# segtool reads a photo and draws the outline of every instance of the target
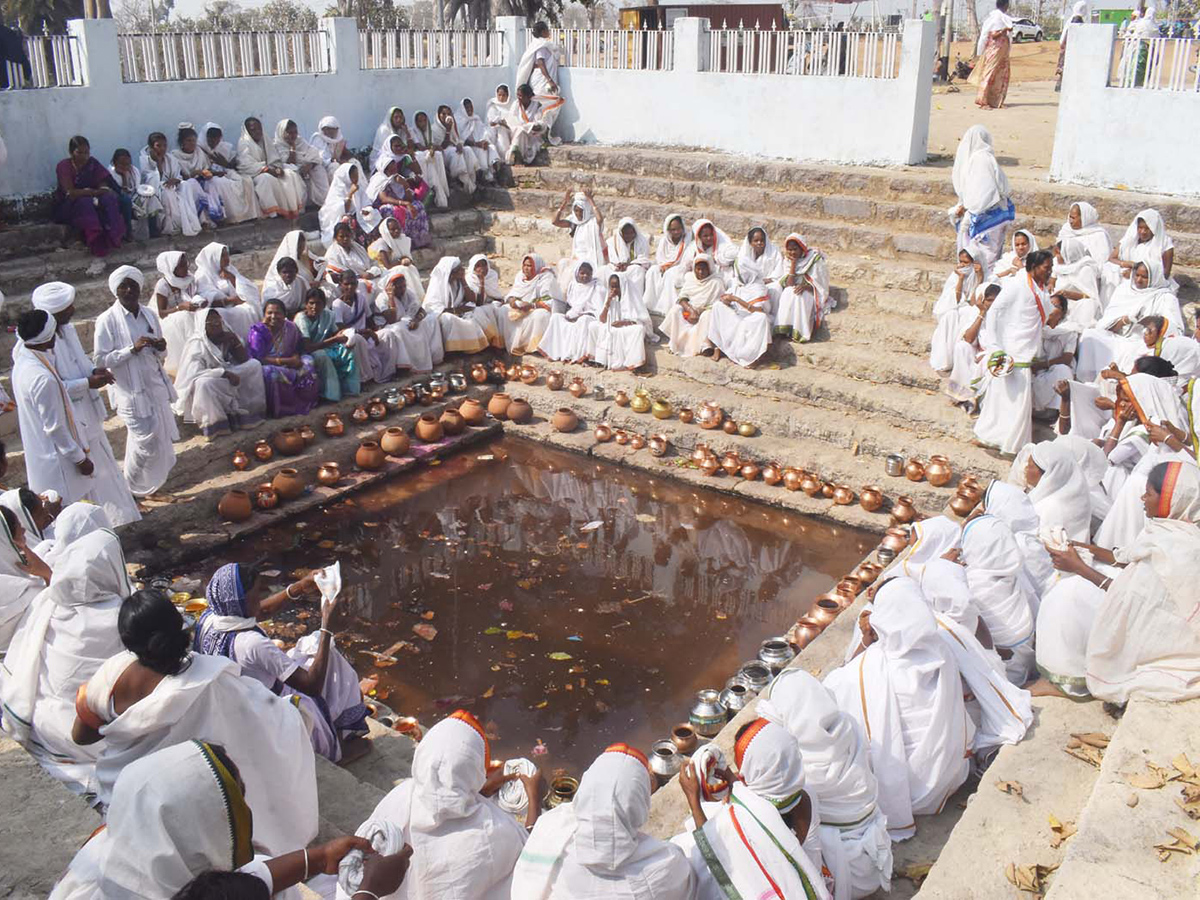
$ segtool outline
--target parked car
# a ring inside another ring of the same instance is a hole
[[[1042,27],[1029,18],[1020,18],[1013,21],[1012,39],[1014,43],[1022,41],[1032,40],[1036,42],[1041,42],[1044,38],[1044,32]]]

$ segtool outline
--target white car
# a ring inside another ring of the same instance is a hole
[[[1032,40],[1036,42],[1041,42],[1045,36],[1042,27],[1028,18],[1013,19],[1012,42],[1016,42]]]

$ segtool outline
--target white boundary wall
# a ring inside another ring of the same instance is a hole
[[[1140,191],[1200,196],[1200,92],[1108,87],[1114,54],[1115,25],[1088,25],[1072,31],[1066,59],[1051,166],[1052,180],[1105,187],[1123,187]]]
[[[177,123],[216,121],[235,145],[245,116],[259,116],[268,135],[282,117],[295,119],[303,135],[311,134],[322,115],[337,115],[350,146],[367,146],[390,105],[402,106],[411,125],[416,112],[471,97],[481,110],[498,83],[510,83],[525,45],[524,20],[504,16],[496,22],[504,42],[504,65],[488,67],[360,70],[358,29],[353,19],[324,19],[320,27],[329,33],[332,63],[330,73],[244,77],[219,80],[134,83],[122,82],[116,27],[112,20],[74,20],[69,25],[78,47],[83,86],[0,92],[0,123],[10,156],[0,171],[0,197],[22,197],[54,189],[54,165],[66,155],[70,136],[87,135],[95,157],[107,164],[115,147],[130,149],[135,161],[149,131],[164,131],[173,147]],[[567,140],[616,144],[634,142],[704,148],[792,160],[863,164],[921,163],[926,156],[935,36],[932,23],[906,22],[899,75],[895,79],[709,73],[708,21],[687,17],[676,22],[673,71],[619,71],[563,67],[559,76],[568,99],[555,128]]]

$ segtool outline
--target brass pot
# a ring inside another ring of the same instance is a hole
[[[275,508],[280,503],[280,498],[277,492],[270,483],[264,483],[259,485],[255,490],[253,497],[255,505],[258,509],[266,511]]]
[[[255,457],[261,461],[265,462],[270,460],[274,457],[274,452],[270,444],[265,440],[261,440],[256,443],[254,450]]]
[[[465,419],[458,409],[448,408],[443,411],[439,420],[445,435],[454,436],[462,433],[466,428],[467,424]]]
[[[737,422],[731,418],[727,418],[722,424],[723,431],[727,434],[732,435],[737,434],[739,426]]]
[[[236,449],[232,457],[231,462],[234,469],[238,471],[244,471],[250,466],[251,462],[249,456],[241,449]]]
[[[329,487],[335,486],[340,482],[341,478],[340,466],[335,462],[330,461],[322,463],[317,470],[317,480],[319,484]]]
[[[501,392],[495,392],[489,400],[487,407],[487,412],[495,418],[503,421],[506,417],[507,410],[511,402],[511,398],[507,393]]]
[[[478,384],[482,384],[487,382],[489,375],[486,367],[481,363],[474,363],[470,370],[470,376],[472,381]]]
[[[880,546],[897,554],[907,547],[909,537],[907,529],[899,527],[889,527],[881,541]]]
[[[539,377],[537,368],[529,364],[525,364],[521,366],[519,374],[522,383],[528,385],[532,385],[536,383]]]
[[[575,399],[581,399],[587,392],[587,387],[580,377],[575,377],[569,385],[568,390]]]
[[[852,489],[847,484],[837,484],[834,489],[833,498],[836,505],[849,505],[853,504],[856,498]]]
[[[721,464],[714,456],[707,456],[700,464],[702,472],[707,476],[716,476],[722,469]]]
[[[669,442],[665,435],[659,434],[651,436],[648,442],[648,447],[652,455],[656,457],[661,457],[665,455],[669,447]]]
[[[696,732],[689,723],[682,723],[673,727],[671,731],[671,740],[680,754],[689,755],[695,750],[698,744],[698,737]]]
[[[279,431],[275,436],[273,442],[275,450],[284,456],[294,456],[302,452],[305,446],[304,440],[295,428],[286,428]]]
[[[863,486],[860,492],[859,501],[862,508],[868,512],[873,512],[879,509],[883,504],[884,500],[884,496],[880,488],[873,485]]]
[[[401,393],[407,407],[417,404],[421,400],[415,387],[410,385],[402,389]]]
[[[816,638],[823,630],[821,625],[808,617],[803,617],[794,624],[787,634],[787,641],[801,651]]]
[[[552,391],[557,391],[563,389],[565,382],[564,377],[560,371],[552,371],[547,375],[546,382],[547,388]]]
[[[283,468],[276,475],[271,484],[282,500],[289,501],[300,497],[304,492],[306,484],[296,468]]]
[[[598,443],[607,443],[613,439],[613,430],[607,423],[599,423],[594,430],[594,437]]]
[[[614,397],[614,401],[618,407],[625,408],[630,405],[630,398],[626,391],[622,390],[617,390]]]
[[[758,430],[754,424],[747,422],[742,422],[738,424],[737,431],[740,436],[745,438],[754,437]]]
[[[912,499],[906,496],[899,496],[893,504],[891,515],[891,519],[894,524],[906,524],[912,522],[916,516],[916,511]]]
[[[804,475],[799,470],[792,468],[786,468],[782,474],[783,483],[786,489],[794,492],[802,489],[804,481]]]
[[[336,437],[344,434],[344,424],[340,417],[337,413],[329,413],[327,416],[323,425],[323,429],[327,436],[332,437]]]
[[[807,614],[807,617],[818,623],[823,628],[828,626],[837,616],[841,610],[842,606],[837,600],[823,596],[818,598]]]
[[[644,388],[640,388],[635,391],[630,403],[630,409],[636,413],[643,414],[649,411],[652,404],[649,396]]]
[[[849,606],[861,591],[863,585],[860,579],[853,575],[848,575],[841,579],[835,588],[835,592],[840,596],[846,598],[842,605]]]
[[[771,461],[767,463],[762,470],[762,477],[765,483],[772,486],[777,485],[783,478],[783,470],[779,463]]]
[[[951,498],[949,505],[954,514],[962,518],[967,517],[973,511],[978,502],[965,495],[961,491],[955,493]]]
[[[304,442],[305,446],[311,445],[315,440],[316,435],[311,426],[305,424],[299,429],[299,433]]]
[[[695,418],[695,414],[691,408],[683,407],[678,410],[678,418],[681,423],[685,424],[689,424],[693,422]]]
[[[402,427],[394,426],[385,429],[380,439],[380,445],[386,454],[396,457],[401,457],[407,454],[411,445],[411,441],[406,431]]]
[[[366,471],[375,471],[382,467],[386,460],[385,453],[376,441],[370,440],[363,440],[355,453],[355,462],[358,467]]]
[[[982,499],[985,491],[983,487],[974,476],[966,476],[961,479],[957,488],[958,493],[977,503]]]
[[[741,465],[740,474],[743,479],[750,481],[757,479],[761,471],[759,466],[753,460],[748,460]]]
[[[721,465],[727,474],[732,476],[738,474],[742,464],[740,458],[734,451],[729,451],[721,458]]]
[[[242,490],[234,489],[226,492],[218,503],[217,508],[218,513],[223,520],[238,523],[246,520],[252,515],[253,508],[249,494]]]
[[[662,420],[670,418],[672,414],[672,407],[667,401],[660,399],[656,399],[652,402],[651,409],[652,413],[655,418]]]
[[[910,458],[905,466],[905,475],[908,480],[915,482],[919,482],[923,480],[925,475],[925,467],[918,459]]]
[[[578,416],[570,408],[562,407],[557,410],[553,415],[551,419],[551,423],[555,430],[562,433],[568,433],[573,431],[578,427],[579,421]]]
[[[947,457],[934,454],[925,468],[925,476],[929,483],[936,487],[944,486],[950,481],[953,475],[952,468]]]
[[[646,438],[641,434],[635,433],[630,436],[629,445],[630,449],[635,451],[643,449],[646,445]]]
[[[477,427],[485,423],[487,413],[486,408],[481,402],[474,398],[467,398],[460,405],[458,410],[467,426]]]
[[[351,414],[352,422],[360,425],[366,423],[370,418],[369,413],[366,407],[362,405],[357,405],[353,410]]]

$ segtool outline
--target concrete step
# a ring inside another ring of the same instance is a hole
[[[1182,799],[1181,782],[1173,781],[1155,790],[1133,788],[1127,781],[1131,776],[1147,772],[1147,762],[1166,768],[1171,776],[1178,774],[1170,762],[1182,753],[1195,765],[1200,758],[1200,700],[1166,703],[1135,698],[1131,699],[1107,749],[1092,793],[1076,822],[1079,832],[1069,840],[1060,868],[1054,873],[1046,900],[1091,900],[1098,885],[1106,885],[1112,896],[1136,897],[1140,900],[1170,900],[1196,896],[1200,878],[1200,856],[1174,854],[1160,862],[1154,845],[1174,843],[1166,829],[1181,828],[1196,836],[1197,824],[1176,805]]]
[[[323,830],[328,827],[335,831],[335,835],[353,835],[386,793],[374,785],[362,781],[349,771],[319,756],[316,760],[318,803]]]
[[[382,725],[374,719],[368,719],[370,729],[369,738],[371,746],[370,752],[343,767],[360,781],[373,786],[385,794],[402,781],[411,776],[412,764],[416,743],[410,738]],[[369,815],[370,809],[362,811],[363,820]]]
[[[682,152],[647,147],[572,144],[550,149],[551,167],[596,170],[663,177],[687,181],[799,190],[814,194],[863,196],[876,200],[901,201],[937,206],[944,210],[957,203],[950,177],[950,165],[894,168],[848,167],[750,159],[742,156],[699,151]],[[1070,203],[1085,199],[1096,207],[1103,222],[1125,227],[1143,208],[1154,207],[1163,214],[1172,232],[1200,234],[1200,202],[1179,197],[1097,189],[1022,180],[1012,181],[1012,195],[1019,214],[1042,216],[1064,222]]]
[[[1034,698],[1035,723],[1021,743],[1001,748],[969,800],[947,842],[931,846],[922,826],[913,840],[894,846],[896,869],[934,863],[916,896],[921,900],[1009,900],[1018,893],[1005,877],[1005,865],[1058,865],[1078,836],[1057,848],[1051,848],[1050,815],[1062,822],[1077,822],[1101,772],[1063,751],[1072,733],[1112,733],[1118,724],[1103,712],[1100,702],[1078,703],[1061,698]],[[997,781],[1016,782],[1023,790],[1021,797],[999,790]],[[911,882],[894,879],[892,898],[897,888],[903,891]]]

